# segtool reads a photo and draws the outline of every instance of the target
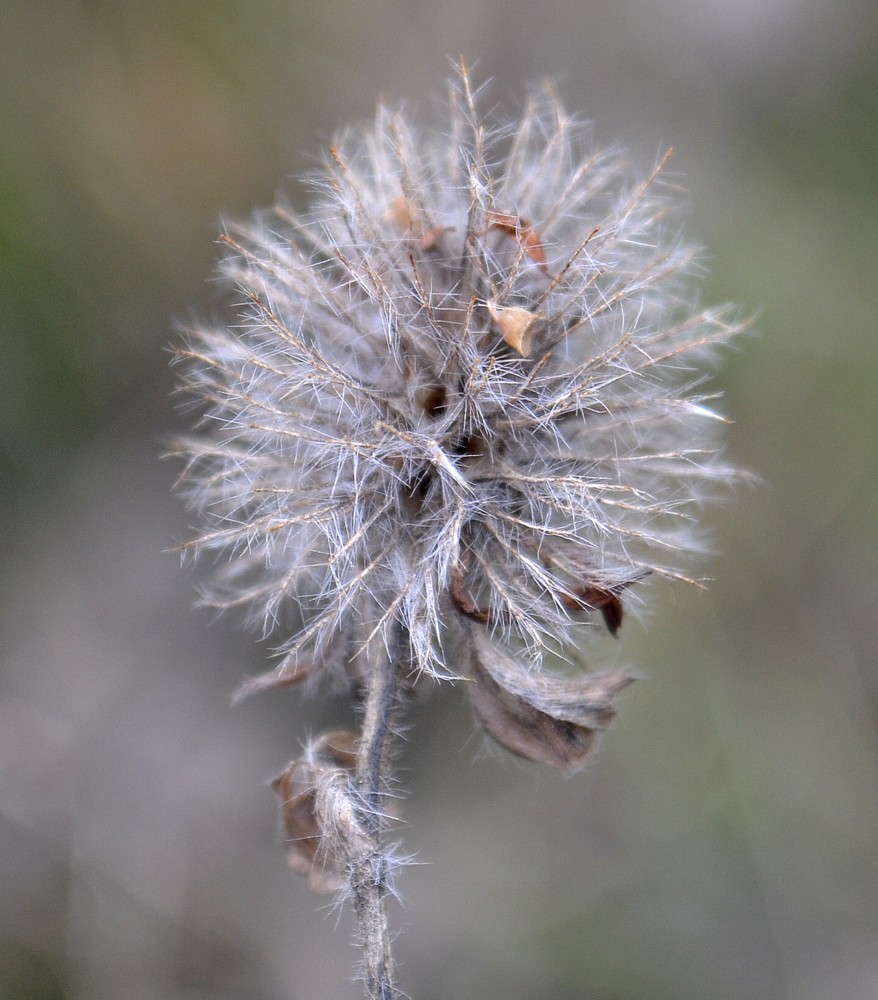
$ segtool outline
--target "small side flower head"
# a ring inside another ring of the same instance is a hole
[[[688,557],[700,546],[695,519],[716,486],[734,474],[717,459],[716,433],[722,424],[702,386],[711,351],[738,330],[732,310],[699,308],[691,288],[697,270],[672,221],[675,193],[662,182],[667,158],[638,176],[619,153],[594,149],[587,128],[566,112],[551,89],[535,93],[518,121],[498,125],[485,120],[464,70],[451,86],[445,119],[432,131],[383,106],[372,124],[340,136],[312,185],[312,206],[303,216],[284,205],[226,232],[223,274],[238,292],[238,317],[228,328],[195,328],[181,353],[187,385],[208,407],[197,436],[181,442],[188,496],[206,528],[192,546],[219,557],[209,596],[217,606],[246,605],[266,632],[281,636],[282,656],[278,670],[249,689],[293,683],[327,670],[342,674],[359,692],[394,626],[407,632],[416,678],[466,675],[475,712],[490,733],[518,754],[566,768],[578,765],[613,714],[612,697],[631,678],[619,675],[560,678],[541,669],[544,654],[574,642],[576,627],[596,616],[615,635],[631,588],[652,575],[686,579]]]

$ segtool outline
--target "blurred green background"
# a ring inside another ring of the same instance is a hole
[[[758,315],[757,332],[740,340],[717,378],[730,416],[729,453],[763,480],[709,516],[719,552],[707,594],[656,584],[651,621],[631,623],[618,643],[595,641],[595,666],[634,666],[646,679],[625,693],[619,723],[586,773],[565,780],[485,750],[458,691],[439,692],[416,705],[400,763],[407,823],[399,837],[419,863],[402,874],[403,906],[394,909],[402,984],[415,1000],[466,998],[628,1000],[874,1000],[878,995],[878,474],[878,8],[864,0],[667,0],[548,0],[527,6],[492,0],[0,2],[0,444],[2,448],[0,741],[0,995],[6,1000],[355,1000],[349,915],[338,916],[285,869],[268,777],[280,770],[306,737],[347,718],[343,705],[304,703],[292,692],[229,708],[237,681],[263,667],[266,651],[235,625],[192,610],[194,575],[168,549],[188,535],[187,516],[169,493],[175,469],[159,460],[163,440],[188,421],[174,406],[167,348],[177,321],[220,314],[225,299],[212,281],[219,216],[245,216],[315,164],[337,126],[369,116],[378,97],[424,100],[443,89],[451,55],[474,61],[500,107],[514,113],[529,81],[555,77],[569,106],[593,119],[598,142],[625,144],[645,167],[670,143],[690,194],[689,236],[710,249],[705,300],[736,301]]]

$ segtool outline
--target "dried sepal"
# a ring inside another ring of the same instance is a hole
[[[519,216],[512,214],[490,211],[487,215],[487,223],[489,228],[494,228],[517,240],[527,255],[539,268],[545,275],[549,275],[543,244],[532,226],[525,220]]]
[[[510,751],[530,760],[564,770],[574,770],[581,766],[594,747],[597,735],[606,728],[615,716],[614,696],[635,680],[633,676],[620,672],[571,678],[530,671],[490,641],[481,629],[472,628],[472,678],[466,689],[475,714],[486,732]]]
[[[609,587],[595,582],[587,582],[574,585],[559,578],[556,586],[550,589],[551,596],[568,612],[586,612],[599,611],[609,632],[616,638],[624,619],[624,607],[620,595],[633,584],[643,579],[646,573],[636,572],[628,579],[624,579]],[[478,604],[469,593],[466,583],[468,559],[462,554],[452,569],[449,584],[449,595],[456,610],[471,620],[490,625],[506,625],[508,621],[488,607]],[[549,569],[556,568],[559,561],[548,552],[539,553],[541,562]],[[575,567],[565,566],[565,575],[569,575]],[[583,567],[583,573],[587,574],[587,570]]]
[[[571,610],[595,610],[600,611],[608,631],[616,638],[622,624],[624,616],[624,609],[622,601],[617,591],[624,588],[618,586],[611,590],[605,589],[595,585],[588,585],[577,590],[568,595],[561,593],[560,598],[565,607]]]
[[[410,202],[404,195],[400,195],[391,202],[384,217],[403,231],[413,230],[415,227],[415,217]]]
[[[281,800],[281,812],[288,864],[297,873],[309,877],[310,888],[317,893],[334,892],[347,881],[347,866],[341,843],[335,835],[327,836],[326,823],[318,804],[320,788],[328,782],[336,785],[340,778],[350,787],[356,759],[356,737],[348,731],[336,731],[322,736],[309,746],[304,757],[291,762],[287,769],[270,783]]]
[[[431,251],[436,249],[443,234],[448,231],[447,227],[431,227],[425,224],[421,212],[405,195],[401,195],[392,201],[385,215],[386,219],[403,231],[415,238],[419,250],[423,252]]]
[[[487,304],[488,310],[506,343],[522,356],[529,354],[533,338],[535,324],[542,318],[540,314],[524,308],[515,306],[501,306],[491,299]]]
[[[288,667],[263,673],[256,676],[246,678],[235,693],[233,699],[235,704],[249,697],[264,691],[280,689],[297,686],[313,675],[318,670],[318,665],[314,659],[302,659]]]

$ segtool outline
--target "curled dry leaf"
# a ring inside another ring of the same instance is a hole
[[[597,734],[606,728],[616,714],[612,698],[634,680],[633,676],[623,673],[592,675],[570,678],[530,672],[493,644],[479,628],[471,631],[473,660],[472,681],[466,688],[476,716],[486,732],[510,751],[533,761],[565,770],[574,770],[580,766],[593,748]]]
[[[318,788],[330,772],[342,772],[346,778],[353,773],[356,759],[356,737],[348,731],[336,731],[322,736],[309,747],[304,757],[290,763],[287,769],[271,783],[281,802],[281,810],[288,864],[297,873],[308,876],[311,889],[316,892],[333,892],[346,882],[346,865],[334,848],[332,840],[325,836],[318,817],[317,802]]]

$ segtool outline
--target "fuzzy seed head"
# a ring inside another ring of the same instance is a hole
[[[736,331],[730,310],[701,310],[692,294],[693,258],[671,220],[675,195],[663,182],[665,160],[638,176],[618,153],[593,149],[588,129],[567,114],[551,90],[534,93],[519,120],[502,126],[485,121],[465,72],[453,82],[443,120],[432,130],[418,126],[403,112],[380,107],[373,124],[340,136],[312,185],[311,208],[299,216],[285,204],[227,231],[223,275],[237,290],[238,318],[230,327],[194,329],[183,356],[186,384],[207,406],[198,434],[180,443],[188,494],[205,527],[193,547],[219,557],[208,599],[221,606],[243,605],[283,643],[279,681],[334,667],[358,684],[395,622],[407,629],[416,670],[438,677],[471,672],[458,640],[474,628],[536,666],[547,648],[572,640],[572,629],[598,610],[613,633],[622,621],[622,595],[648,575],[682,576],[699,541],[695,522],[700,506],[731,473],[717,460],[715,434],[721,423],[700,387],[711,350]]]

